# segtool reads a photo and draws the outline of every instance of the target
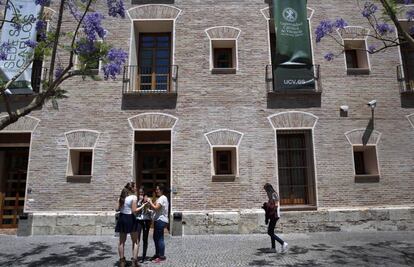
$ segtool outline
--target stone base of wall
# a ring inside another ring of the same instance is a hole
[[[414,207],[399,207],[397,208],[368,208],[346,209],[321,209],[314,211],[283,212],[281,218],[278,223],[277,230],[285,233],[342,231],[346,232],[371,231],[414,231]],[[264,210],[243,210],[239,212],[182,212],[182,222],[171,222],[182,224],[182,235],[235,234],[267,233]],[[32,235],[114,235],[115,217],[114,212],[103,212],[101,213],[32,213],[31,229]],[[177,229],[176,225],[170,228]]]
[[[414,231],[414,207],[399,207],[397,208],[368,208],[346,209],[320,209],[316,211],[311,211],[283,212],[277,226],[276,230],[284,233],[341,231],[346,232],[371,231]],[[263,210],[248,210],[239,212],[211,212],[207,213],[199,212],[183,212],[183,235],[189,235],[218,234],[235,234],[266,233],[265,216]]]
[[[101,212],[99,213],[32,213],[32,234],[35,235],[114,235],[115,223],[115,212]]]

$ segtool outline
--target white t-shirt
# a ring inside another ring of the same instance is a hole
[[[161,206],[161,208],[157,210],[155,210],[154,221],[159,220],[168,223],[168,208],[169,204],[168,200],[166,196],[162,195],[162,196],[158,198],[155,204],[156,206],[158,202]]]
[[[130,195],[125,198],[124,204],[121,209],[120,212],[124,214],[132,214],[132,205],[133,201],[137,201],[137,196],[135,195]]]

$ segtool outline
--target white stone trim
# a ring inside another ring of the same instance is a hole
[[[66,141],[67,147],[70,149],[95,149],[97,144],[97,142],[100,136],[100,132],[98,131],[86,129],[79,129],[70,131],[64,133]],[[76,146],[72,146],[69,144],[68,135],[78,132],[89,132],[97,135],[96,139],[93,146],[82,146],[84,147]]]
[[[238,28],[231,26],[215,26],[205,29],[205,32],[209,39],[209,43],[210,51],[209,56],[210,66],[210,70],[211,72],[214,68],[213,47],[213,41],[218,40],[225,40],[234,41],[235,43],[235,57],[236,55],[235,62],[236,64],[235,68],[237,72],[239,69],[239,61],[238,40],[241,34],[241,30]],[[215,37],[211,35],[211,30],[217,29],[221,29],[219,28],[226,29],[230,29],[236,31],[234,32],[238,32],[236,36],[234,37],[230,36],[222,37]]]
[[[345,42],[348,41],[364,41],[365,45],[366,55],[368,66],[369,72],[371,72],[372,66],[371,68],[370,56],[368,52],[368,39],[370,31],[371,30],[361,26],[345,26],[344,29],[336,29],[337,33],[340,37],[341,38],[343,47],[345,48]],[[343,35],[347,33],[345,32],[349,29],[355,29],[355,31],[360,30],[361,32],[361,36],[357,36],[353,38],[344,36]],[[346,61],[346,55],[344,51],[343,55],[344,59],[345,70],[349,69],[348,68]]]
[[[130,19],[130,20],[141,19],[139,18],[133,18],[131,15],[131,11],[139,9],[144,9],[150,7],[165,7],[177,10],[178,12],[178,13],[175,17],[165,18],[152,18],[149,20],[158,20],[162,19],[171,20],[175,20],[181,15],[182,11],[182,9],[180,9],[174,6],[163,4],[148,4],[144,5],[141,5],[134,7],[131,8],[126,11],[127,14]],[[148,20],[148,18],[146,18],[143,20]]]
[[[134,34],[134,22],[137,21],[164,21],[166,20],[173,21],[172,40],[172,49],[171,53],[172,61],[172,65],[175,65],[176,32],[176,21],[181,14],[182,10],[176,7],[168,5],[162,4],[148,4],[146,5],[142,5],[128,9],[127,12],[126,12],[131,22],[130,45],[129,55],[129,59],[128,64],[131,65],[132,59],[132,55],[137,53],[136,52],[135,50],[132,54],[132,49],[137,49],[136,45],[132,45],[136,42],[136,38],[132,38],[132,36],[136,36]],[[154,17],[152,18],[136,18],[131,16],[130,12],[134,10],[146,8],[148,7],[163,7],[163,8],[167,7],[172,9],[170,10],[174,9],[178,12],[175,17],[165,18]],[[138,55],[134,55],[137,57],[138,59]]]
[[[286,112],[282,112],[271,115],[267,117],[274,130],[283,130],[308,129],[314,129],[319,119],[318,117],[313,114],[308,112],[296,111],[288,111]],[[293,126],[289,127],[278,127],[273,124],[272,118],[279,116],[285,115],[286,114],[303,114],[303,116],[308,116],[314,118],[315,120],[312,126],[310,127],[297,127]]]
[[[236,154],[236,165],[235,176],[238,177],[240,176],[239,168],[240,164],[239,150],[240,144],[244,135],[244,134],[240,132],[235,130],[223,129],[217,129],[219,130],[214,130],[204,134],[205,137],[210,147],[211,172],[211,176],[217,175],[215,174],[214,163],[214,148],[235,148]],[[212,140],[210,140],[209,135],[219,132],[228,132],[233,133],[239,135],[239,138],[236,144],[212,144]]]
[[[356,129],[346,132],[345,135],[348,141],[352,148],[352,158],[353,174],[356,175],[355,167],[354,152],[354,147],[359,146],[357,147],[366,146],[371,146],[375,147],[376,158],[378,170],[378,176],[381,177],[381,168],[379,159],[378,144],[380,140],[382,133],[378,132],[380,131],[373,130],[367,144],[364,145],[361,139],[361,143],[355,142],[353,142],[352,138],[352,134],[358,132],[360,136],[362,132],[362,134],[367,130],[363,128],[359,129]],[[371,138],[376,138],[375,142],[369,142],[370,139],[371,141]],[[374,137],[371,135],[375,134],[376,136]]]
[[[23,132],[29,133],[33,133],[37,127],[41,120],[32,116],[28,115],[25,116],[20,118],[15,122],[7,126],[2,130],[0,132],[3,133],[25,133]],[[0,120],[3,118],[8,117],[8,115],[2,115],[4,116],[0,116]],[[20,130],[19,127],[23,127]]]
[[[146,112],[148,113],[144,113],[133,116],[127,119],[131,128],[135,131],[137,130],[142,131],[153,131],[172,130],[176,125],[178,121],[178,119],[177,117],[170,114],[157,112]],[[133,119],[145,116],[149,116],[148,115],[152,116],[153,115],[160,115],[160,117],[162,116],[169,117],[175,120],[174,124],[170,127],[162,128],[138,128],[134,127],[132,122],[133,120]]]
[[[352,141],[352,134],[357,132],[361,132],[363,133],[367,130],[364,128],[359,128],[361,129],[356,129],[346,132],[345,135],[350,145],[364,145],[361,139],[361,143],[355,142]],[[380,131],[373,130],[370,139],[371,141],[371,138],[376,138],[376,142],[369,142],[365,145],[376,145],[379,143],[382,133],[378,132]],[[373,137],[373,135],[374,134],[377,136]]]
[[[318,208],[319,204],[318,191],[318,174],[316,161],[315,140],[315,128],[318,121],[320,118],[313,114],[308,112],[296,111],[288,111],[286,112],[282,112],[271,115],[267,117],[274,131],[275,151],[275,156],[276,176],[278,181],[277,185],[277,190],[279,195],[279,184],[278,161],[277,137],[277,130],[311,130],[313,160],[315,191],[315,197],[316,207]],[[279,116],[287,115],[285,114],[301,114],[310,118],[314,119],[314,123],[313,123],[312,127],[278,127],[273,124],[272,118]]]
[[[411,126],[414,128],[414,113],[412,114],[406,116],[406,117],[409,121]]]
[[[173,147],[174,142],[173,138],[174,134],[174,129],[179,120],[177,117],[170,114],[157,112],[148,112],[133,116],[128,118],[128,122],[132,130],[132,144],[131,159],[132,165],[131,172],[131,176],[136,182],[136,178],[135,168],[136,170],[135,161],[135,131],[170,131],[170,188],[172,188],[174,184],[173,173],[174,154],[173,151],[174,145]],[[156,115],[167,117],[175,120],[172,126],[168,128],[138,128],[133,126],[132,119],[150,115],[151,116]],[[174,211],[173,208],[173,195],[172,193],[169,201],[172,215]]]

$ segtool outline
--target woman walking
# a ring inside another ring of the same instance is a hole
[[[153,258],[153,263],[160,263],[166,259],[165,254],[164,232],[164,228],[168,225],[168,211],[169,203],[167,197],[164,195],[165,189],[163,184],[160,184],[156,187],[155,192],[158,198],[154,204],[150,198],[149,203],[151,207],[155,212],[154,221],[154,230],[153,237],[155,245],[156,252]]]
[[[265,210],[265,223],[268,224],[269,222],[268,229],[268,234],[271,238],[272,252],[276,252],[275,240],[279,242],[282,247],[282,253],[286,252],[289,244],[285,242],[274,233],[276,224],[280,217],[279,197],[274,189],[271,184],[267,183],[264,186],[264,190],[266,191],[268,198],[268,202],[264,203],[263,207]]]
[[[133,257],[132,266],[138,266],[137,259],[138,250],[137,241],[137,222],[133,211],[137,211],[137,200],[135,184],[134,182],[129,182],[131,183],[126,184],[120,195],[118,203],[120,211],[120,215],[115,228],[115,232],[119,233],[119,238],[118,251],[120,259],[120,267],[126,267],[126,261],[124,253],[125,251],[125,244],[128,234],[130,234],[132,242]]]
[[[146,254],[148,246],[148,238],[151,222],[151,211],[149,210],[148,203],[148,196],[145,194],[143,189],[141,188],[139,191],[137,206],[139,210],[137,214],[138,228],[138,247],[139,247],[140,240],[141,234],[142,231],[143,248],[143,252],[141,262],[142,263],[144,262],[146,258]]]

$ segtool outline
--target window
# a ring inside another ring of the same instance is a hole
[[[67,174],[68,177],[85,176],[92,176],[93,156],[93,151],[90,149],[85,149],[81,150],[75,149],[70,149],[69,155],[70,154],[68,167]]]
[[[378,160],[377,159],[376,146],[372,145],[368,146],[359,146],[353,146],[353,153],[355,173],[355,182],[378,182],[379,180]]]
[[[232,48],[215,48],[214,51],[214,68],[231,68],[233,67],[232,56],[232,52],[233,54]]]
[[[347,72],[348,75],[366,74],[370,73],[368,54],[366,50],[366,40],[344,40],[345,52],[345,56]]]
[[[402,63],[402,73],[401,77],[403,77],[402,82],[405,83],[405,87],[407,91],[413,91],[414,89],[414,48],[409,45],[404,39],[403,40],[402,38],[400,47]],[[414,23],[413,22],[409,23],[405,21],[402,21],[401,24],[404,30],[408,31],[409,32],[410,27],[414,27]],[[414,33],[412,36],[414,37]],[[399,35],[402,36],[402,34]]]
[[[75,61],[74,66],[75,70],[81,70],[85,72],[85,74],[94,75],[98,75],[101,68],[101,60],[100,56],[101,52],[99,50],[101,47],[102,42],[103,41],[99,40],[96,43],[96,48],[99,44],[99,48],[96,53],[95,53],[86,61],[87,60],[81,57],[83,56],[77,55],[75,57]]]
[[[172,83],[173,75],[172,67],[173,57],[173,43],[174,37],[173,30],[174,20],[165,20],[159,21],[155,20],[151,21],[134,21],[133,42],[131,48],[132,53],[131,56],[129,69],[130,81],[130,91],[143,93],[160,92],[170,92],[173,88]]]
[[[236,147],[232,147],[228,148],[224,147],[214,147],[213,150],[213,159],[214,169],[213,178],[219,176],[231,177],[233,178],[238,175],[237,174],[237,162]]]
[[[171,58],[171,33],[141,33],[139,37],[139,48],[138,71],[139,78],[138,82],[140,90],[156,90],[167,91],[169,87]]]
[[[216,173],[220,175],[222,174],[226,175],[227,174],[232,174],[232,168],[231,159],[232,155],[231,151],[217,151],[216,154]]]
[[[90,151],[88,152],[79,152],[79,175],[91,175],[92,159],[92,152]]]
[[[212,50],[212,73],[218,73],[227,74],[236,73],[237,65],[237,57],[236,44],[236,40],[211,40]]]
[[[277,131],[277,153],[278,165],[279,187],[280,199],[281,205],[315,205],[316,201],[314,177],[313,156],[313,149],[311,131],[307,130],[298,130],[292,131],[286,130]]]

